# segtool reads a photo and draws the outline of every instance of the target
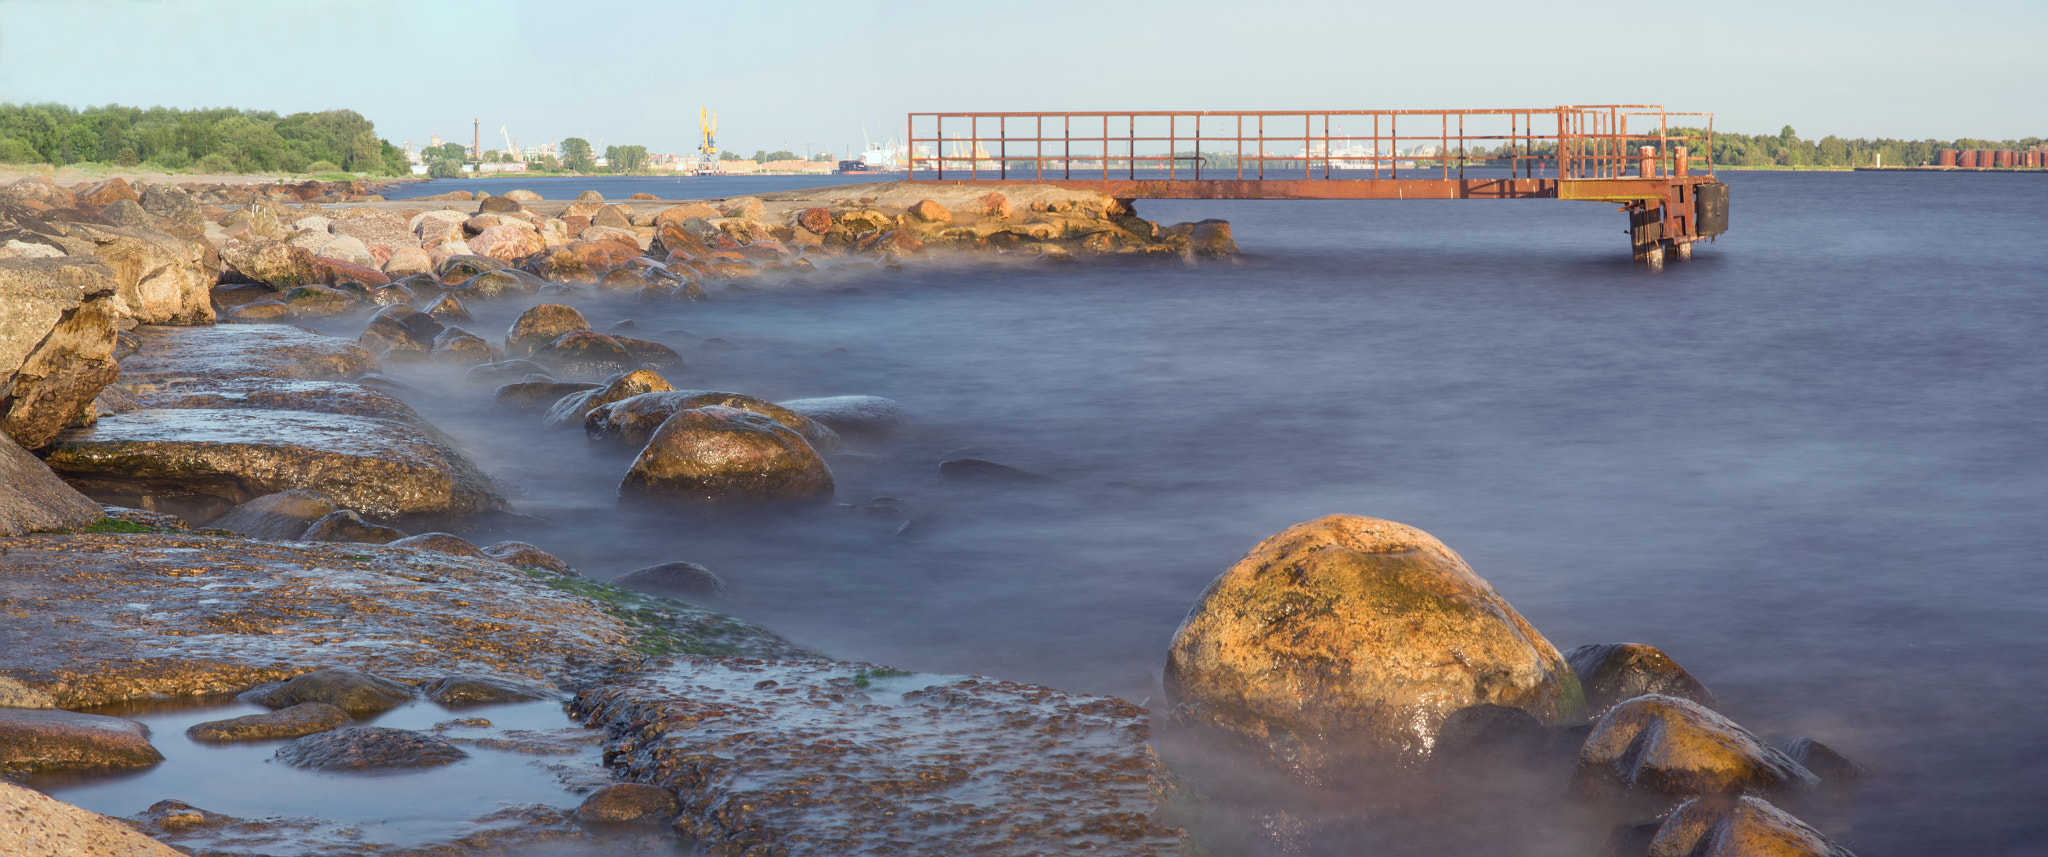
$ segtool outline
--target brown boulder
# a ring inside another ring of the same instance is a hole
[[[503,541],[486,546],[481,549],[486,556],[503,563],[518,567],[535,568],[560,574],[573,574],[574,570],[564,561],[528,543],[519,541]]]
[[[580,312],[569,306],[556,304],[542,304],[531,308],[522,313],[506,331],[506,352],[513,356],[524,356],[570,332],[591,330],[590,324]]]
[[[149,729],[139,723],[119,718],[68,711],[13,708],[0,708],[0,773],[15,774],[49,771],[146,767],[162,761],[164,757],[148,740]]]
[[[592,218],[592,226],[611,228],[631,231],[633,227],[628,209],[619,205],[605,205]]]
[[[278,540],[296,540],[316,522],[341,508],[333,499],[318,490],[296,489],[261,496],[237,506],[207,522],[205,527],[233,532],[255,538]]]
[[[1261,750],[1283,768],[1307,780],[1417,765],[1428,759],[1445,716],[1462,708],[1487,704],[1520,709],[1549,725],[1578,719],[1583,706],[1577,679],[1559,653],[1453,551],[1425,532],[1398,523],[1356,516],[1334,515],[1289,528],[1263,541],[1209,585],[1174,635],[1163,682],[1177,722],[1213,728]]]
[[[315,380],[347,380],[379,369],[371,353],[352,340],[324,336],[294,325],[270,324],[209,327],[180,327],[142,326],[131,331],[137,350],[121,359],[123,384],[158,383],[184,377],[264,377]]]
[[[509,263],[531,255],[543,249],[544,244],[537,231],[528,227],[509,224],[501,224],[488,228],[468,239],[467,243],[474,253]]]
[[[796,224],[802,228],[817,235],[823,235],[831,231],[833,221],[831,213],[827,208],[811,208],[801,211],[796,218]]]
[[[671,223],[657,227],[656,237],[651,247],[651,251],[664,257],[674,254],[680,254],[693,258],[702,258],[708,256],[712,251],[705,241],[690,230],[678,224]]]
[[[121,373],[115,361],[117,281],[109,267],[89,259],[0,259],[0,336],[0,431],[27,448],[41,447],[83,414],[96,396]]]
[[[195,724],[186,730],[186,735],[195,741],[206,743],[223,743],[260,740],[289,739],[331,730],[352,722],[349,714],[337,706],[322,702],[303,702],[275,711]]]
[[[229,242],[221,248],[221,256],[227,266],[247,280],[267,285],[276,290],[282,291],[319,281],[312,260],[312,252],[285,241],[272,239],[250,243]]]
[[[680,598],[685,600],[716,597],[727,595],[727,586],[715,573],[698,564],[678,561],[659,564],[635,570],[612,580],[610,585],[654,595]]]
[[[583,425],[590,440],[618,442],[628,446],[643,446],[656,429],[677,413],[715,405],[730,407],[767,417],[798,432],[817,450],[830,451],[839,448],[840,438],[832,429],[791,409],[742,394],[722,392],[690,391],[646,391],[641,393],[598,403],[585,413]]]
[[[493,394],[493,407],[504,413],[523,414],[548,410],[568,396],[596,389],[601,389],[604,385],[582,382],[565,382],[549,380],[531,380],[499,386]]]
[[[567,333],[536,349],[532,355],[532,359],[557,371],[561,376],[571,378],[605,378],[621,372],[630,372],[641,367],[641,363],[616,337],[585,330]]]
[[[425,733],[381,727],[347,727],[299,738],[278,749],[274,757],[285,765],[322,771],[348,771],[425,768],[454,763],[468,757],[467,753],[445,740]]]
[[[0,538],[30,533],[82,529],[105,517],[101,507],[65,483],[41,461],[4,435],[0,435]]]
[[[718,210],[707,204],[701,203],[686,203],[665,209],[655,216],[655,224],[657,228],[673,224],[678,225],[690,219],[702,219],[707,220],[722,216]]]
[[[797,432],[763,416],[720,405],[675,414],[654,433],[618,487],[621,501],[648,501],[703,506],[803,503],[824,502],[835,490],[832,474],[816,451]]]
[[[66,857],[183,857],[184,853],[153,839],[120,820],[100,815],[54,799],[28,788],[0,781],[0,818],[8,819],[0,829],[12,853],[20,855],[62,855]]]
[[[1784,753],[1763,743],[1753,734],[1719,714],[1690,701],[1669,696],[1645,695],[1614,706],[1597,722],[1582,747],[1570,789],[1581,798],[1618,801],[1631,810],[1655,813],[1692,796],[1755,794],[1782,795],[1809,791],[1819,779]]]
[[[674,389],[659,373],[647,369],[638,369],[609,378],[604,386],[564,396],[553,405],[544,419],[545,424],[554,429],[588,425],[588,416],[597,409],[622,401],[648,394],[666,394]]]
[[[943,205],[933,200],[924,199],[910,206],[908,212],[920,222],[942,224],[952,222],[952,213]]]
[[[323,516],[307,527],[295,540],[309,542],[358,543],[368,544],[389,544],[406,538],[406,533],[397,529],[367,522],[354,510],[341,509]]]
[[[313,277],[317,283],[330,286],[353,281],[371,289],[389,284],[390,278],[376,269],[343,260],[314,255],[310,259]]]
[[[1013,215],[1013,206],[1007,196],[999,192],[992,192],[978,198],[977,203],[982,214],[988,217],[1006,219]]]
[[[140,202],[141,197],[126,180],[116,177],[97,182],[79,186],[72,190],[78,205],[86,206],[103,207],[120,200]]]
[[[489,558],[474,543],[452,534],[439,532],[431,532],[412,536],[388,543],[390,547],[409,548],[479,558]]]
[[[1659,828],[1650,844],[1646,857],[1855,857],[1850,852],[1800,820],[1761,799],[1747,796],[1733,799],[1701,797],[1689,800],[1672,812]]]
[[[1718,706],[1715,695],[1662,651],[1643,644],[1587,644],[1565,652],[1565,657],[1579,679],[1585,694],[1588,716],[1598,717],[1618,703],[1647,694],[1659,694],[1687,699],[1711,709]]]
[[[207,244],[182,239],[147,228],[81,225],[73,225],[74,234],[93,242],[91,253],[112,268],[122,302],[126,305],[126,315],[143,324],[211,324],[216,320],[209,293],[219,277],[219,259]]]

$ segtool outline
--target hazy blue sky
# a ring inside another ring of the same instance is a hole
[[[804,2],[630,3],[311,0],[0,0],[0,101],[240,107],[279,111],[355,108],[396,144],[437,133],[467,143],[473,118],[482,118],[487,149],[503,124],[526,145],[571,135],[671,152],[693,147],[699,104],[719,111],[724,148],[742,151],[859,146],[862,119],[877,136],[899,131],[909,110],[1326,109],[1550,106],[1562,103],[1660,103],[1674,110],[1715,111],[1720,129],[1768,133],[1790,123],[1804,136],[2011,137],[2048,134],[2048,1],[1992,0],[1977,3],[1723,0],[1715,3],[1533,2],[1392,3],[1188,0],[1172,2]],[[1712,20],[1675,13],[1681,9],[1714,10]]]

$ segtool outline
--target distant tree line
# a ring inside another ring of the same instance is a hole
[[[281,116],[274,112],[216,108],[188,110],[162,107],[143,108],[112,105],[74,109],[64,104],[0,104],[0,163],[68,165],[86,163],[219,173],[288,172],[294,173],[342,171],[382,175],[405,175],[411,171],[403,151],[377,137],[372,122],[352,110],[334,110]]]
[[[1869,166],[1880,155],[1884,165],[1908,166],[1934,163],[1939,149],[1985,149],[2026,150],[2040,147],[2048,141],[2038,137],[1999,141],[1968,138],[1953,140],[1845,139],[1831,135],[1816,141],[1801,139],[1792,126],[1787,125],[1776,135],[1749,135],[1721,132],[1714,134],[1714,159],[1717,164],[1740,166]]]

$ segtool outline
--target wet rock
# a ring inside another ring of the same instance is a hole
[[[528,685],[487,676],[456,675],[443,678],[425,687],[422,692],[427,699],[450,709],[544,699],[551,697],[550,691]]]
[[[303,674],[282,682],[257,688],[239,696],[240,701],[283,709],[307,703],[324,703],[356,716],[377,714],[414,700],[413,688],[409,685],[348,668],[330,667]]]
[[[482,551],[485,555],[500,562],[517,567],[535,568],[559,574],[575,574],[574,569],[555,556],[528,543],[519,541],[502,541],[483,547]]]
[[[478,204],[478,212],[488,214],[531,214],[530,210],[526,209],[518,200],[508,194],[503,195],[480,197]]]
[[[547,411],[569,396],[588,391],[601,389],[603,385],[585,382],[529,381],[503,385],[494,392],[493,406],[504,413],[525,414]]]
[[[475,365],[465,372],[464,379],[471,382],[500,384],[524,379],[529,376],[538,375],[544,377],[552,377],[546,367],[527,359],[522,358]]]
[[[427,252],[415,247],[400,247],[393,250],[390,257],[381,267],[383,273],[395,279],[421,274],[430,273],[433,267],[431,258]]]
[[[89,497],[128,506],[189,509],[200,520],[265,494],[300,488],[318,489],[346,507],[385,519],[463,519],[505,506],[495,484],[462,455],[419,428],[394,420],[300,411],[187,409],[134,411],[103,418],[90,427],[67,431],[53,444],[45,461]]]
[[[140,326],[131,331],[137,342],[137,351],[121,360],[121,383],[131,386],[193,376],[265,377],[344,381],[378,369],[377,361],[367,350],[352,340],[323,336],[301,327],[281,324],[208,327],[178,327]]]
[[[655,431],[618,487],[621,500],[655,501],[700,506],[823,502],[833,494],[833,478],[824,461],[799,433],[769,418],[730,407],[712,406],[676,414]]]
[[[1004,483],[1015,484],[1038,483],[1050,481],[1047,477],[987,460],[972,458],[962,458],[942,462],[939,467],[941,477],[950,481],[968,483],[1000,484]]]
[[[685,361],[676,351],[662,344],[608,333],[643,367],[665,372],[678,372],[687,368]]]
[[[138,406],[156,409],[244,409],[302,411],[379,418],[423,425],[425,420],[405,402],[392,395],[359,383],[257,377],[237,379],[201,377],[164,383],[135,397]]]
[[[451,294],[443,294],[426,310],[427,314],[445,323],[464,322],[470,322],[474,319],[458,298]]]
[[[341,508],[333,499],[320,491],[308,489],[296,489],[264,495],[242,504],[207,522],[207,528],[225,530],[254,538],[278,540],[298,540],[316,522]]]
[[[0,567],[11,603],[0,615],[8,675],[55,696],[59,705],[78,709],[122,700],[232,692],[301,675],[305,664],[339,665],[411,683],[463,673],[549,687],[593,682],[620,663],[648,652],[692,652],[784,658],[811,654],[739,619],[574,578],[535,574],[494,561],[363,544],[336,545],[248,540],[189,534],[34,535],[9,539]]]
[[[1165,782],[1147,745],[1143,710],[1117,699],[1072,695],[1047,688],[975,678],[939,682],[861,664],[808,661],[784,663],[685,657],[579,695],[571,711],[605,732],[607,757],[620,778],[675,790],[683,809],[672,829],[709,850],[810,855],[883,853],[921,857],[968,854],[1180,854],[1178,831],[1156,827],[1153,795]]]
[[[1690,700],[1708,708],[1716,708],[1718,703],[1714,695],[1673,660],[1656,648],[1641,644],[1620,643],[1616,644],[1593,644],[1577,647],[1565,653],[1565,658],[1579,678],[1586,698],[1588,716],[1597,717],[1618,703],[1647,694],[1658,694]]]
[[[0,781],[0,837],[6,841],[10,853],[31,857],[182,857],[183,853],[149,837],[116,819],[96,814],[24,787]]]
[[[840,439],[832,429],[790,409],[743,394],[707,391],[651,391],[606,402],[586,412],[582,423],[591,441],[609,441],[635,447],[644,446],[655,430],[677,413],[715,405],[734,408],[767,417],[798,432],[816,451],[829,452],[840,447]]]
[[[821,236],[831,231],[832,225],[832,216],[830,210],[825,208],[810,208],[801,211],[796,218],[797,225],[809,232]]]
[[[545,281],[523,270],[507,268],[483,272],[463,281],[453,289],[465,298],[484,299],[503,299],[536,294],[546,285]]]
[[[110,267],[87,259],[0,259],[0,431],[29,449],[42,446],[85,410],[102,389],[117,378],[121,369],[115,363],[117,283]]]
[[[1853,857],[1852,853],[1786,812],[1755,797],[1725,798],[1701,797],[1685,802],[1659,827],[1649,846],[1648,857]]]
[[[103,517],[100,506],[64,482],[43,462],[23,449],[7,436],[0,434],[0,537],[39,532],[73,530],[89,526]]]
[[[1334,515],[1288,528],[1260,543],[1208,587],[1176,632],[1163,680],[1176,722],[1218,730],[1264,752],[1279,767],[1307,781],[1419,764],[1429,756],[1441,724],[1452,711],[1478,704],[1520,708],[1548,725],[1580,717],[1583,705],[1576,677],[1555,649],[1457,555],[1432,536],[1403,524],[1358,516]]]
[[[276,290],[282,291],[317,282],[318,276],[309,250],[284,241],[272,239],[247,244],[229,243],[223,246],[220,252],[222,259],[231,270],[250,281],[266,285]]]
[[[839,396],[834,397],[788,400],[780,403],[783,407],[830,427],[843,438],[863,441],[887,439],[899,433],[908,423],[896,401],[876,396]]]
[[[615,586],[655,595],[674,597],[688,601],[702,598],[723,597],[729,592],[726,584],[715,573],[700,565],[687,562],[668,562],[635,570],[613,580]]]
[[[401,530],[367,522],[355,510],[341,509],[322,516],[311,524],[296,538],[300,541],[349,543],[390,544],[406,538],[407,534]]]
[[[528,355],[566,334],[577,331],[588,331],[592,328],[586,318],[574,308],[557,304],[542,304],[525,310],[506,331],[506,346],[508,354],[519,356]]]
[[[196,741],[214,743],[297,738],[334,729],[351,722],[351,716],[340,707],[322,702],[306,702],[293,705],[271,712],[195,724],[186,730],[187,736]]]
[[[469,540],[447,533],[433,532],[411,536],[387,543],[390,547],[408,548],[481,558],[489,558]]]
[[[1600,718],[1582,747],[1570,789],[1580,798],[1613,803],[1627,811],[1656,813],[1690,796],[1751,794],[1784,795],[1809,791],[1819,779],[1787,755],[1767,745],[1739,725],[1694,702],[1670,696],[1646,695],[1618,704]]]
[[[595,825],[662,825],[674,818],[681,811],[681,806],[672,790],[641,783],[616,783],[593,792],[574,812],[574,817],[581,823]]]
[[[435,278],[444,283],[460,283],[487,272],[504,269],[507,265],[500,260],[473,254],[459,254],[449,256],[437,263],[434,272]]]
[[[585,330],[566,333],[533,351],[532,359],[553,368],[565,378],[602,378],[640,368],[640,364],[614,336]]]
[[[1226,258],[1236,256],[1238,252],[1229,223],[1222,220],[1209,219],[1198,222],[1177,224],[1167,228],[1167,232],[1186,237],[1190,251],[1199,256]]]
[[[50,709],[55,707],[55,699],[49,694],[11,678],[0,676],[0,708]]]
[[[598,409],[611,404],[649,393],[665,393],[673,390],[666,380],[653,370],[638,369],[610,377],[604,386],[581,392],[565,395],[551,406],[543,423],[552,428],[565,428],[588,424],[589,415]]]
[[[330,286],[343,286],[351,282],[367,289],[389,285],[390,278],[374,267],[354,263],[349,261],[316,255],[310,259],[315,279],[318,283]]]
[[[432,352],[434,362],[445,364],[473,366],[491,363],[503,356],[484,339],[458,327],[448,327],[435,337]]]
[[[1832,782],[1859,779],[1871,776],[1868,770],[1821,742],[1810,738],[1797,738],[1780,746],[1780,750],[1792,759],[1827,782]]]
[[[282,294],[281,299],[294,318],[313,319],[346,314],[360,309],[362,301],[350,292],[323,285],[307,285],[292,289]]]
[[[291,766],[324,771],[351,771],[434,767],[452,763],[468,757],[466,752],[444,740],[424,733],[380,727],[350,727],[296,739],[277,750],[275,759]]]
[[[0,774],[13,775],[46,771],[132,768],[150,766],[163,760],[163,756],[148,740],[149,729],[141,724],[120,718],[66,711],[0,707]]]
[[[357,341],[381,359],[390,360],[398,356],[410,356],[416,359],[433,351],[436,339],[445,329],[441,322],[429,314],[404,305],[386,306],[372,315]]]
[[[109,522],[119,521],[129,523],[153,532],[187,531],[191,529],[190,525],[177,516],[165,513],[112,505],[103,505],[102,508]]]

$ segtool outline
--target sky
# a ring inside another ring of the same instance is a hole
[[[242,108],[289,112],[344,108],[366,115],[391,142],[424,145],[431,134],[466,144],[480,119],[487,149],[502,147],[501,125],[526,146],[576,135],[601,146],[641,144],[658,153],[694,149],[700,105],[718,111],[721,149],[857,152],[864,137],[900,136],[907,111],[1436,109],[1639,103],[1715,113],[1719,130],[1769,134],[1791,124],[1802,137],[2011,138],[2048,135],[2048,1],[1984,0],[1959,13],[1937,2],[1806,0],[1647,4],[1604,2],[1296,2],[1292,0],[945,2],[674,2],[620,3],[355,0],[0,0],[0,101]]]

